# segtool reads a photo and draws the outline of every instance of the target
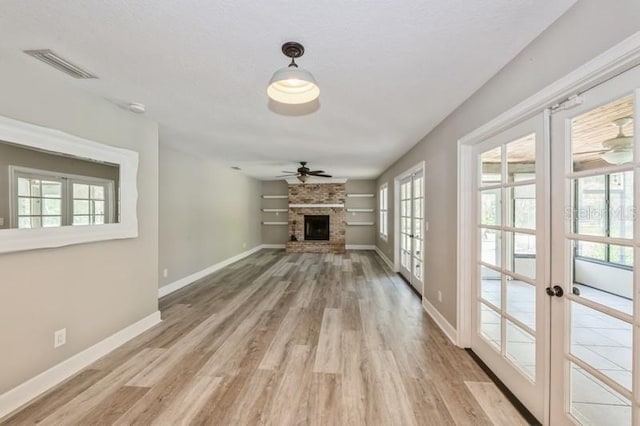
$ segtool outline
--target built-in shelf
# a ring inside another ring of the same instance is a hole
[[[265,212],[288,212],[288,209],[270,208],[263,208],[262,211]]]
[[[262,225],[272,226],[287,225],[288,225],[288,222],[262,222]]]
[[[262,198],[265,199],[288,199],[288,195],[262,195]]]
[[[343,208],[345,204],[289,204],[290,209],[291,208]]]
[[[370,213],[375,211],[374,209],[370,208],[346,208],[347,212],[353,212],[366,213]]]
[[[347,222],[347,225],[350,226],[373,226],[374,224],[374,222]]]
[[[374,197],[374,194],[372,193],[348,193],[347,196],[349,198],[370,198]]]

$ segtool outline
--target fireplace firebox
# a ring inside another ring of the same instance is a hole
[[[329,240],[330,238],[329,226],[330,220],[330,215],[304,215],[304,240]]]

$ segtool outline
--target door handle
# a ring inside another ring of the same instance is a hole
[[[564,293],[563,288],[558,285],[554,285],[556,286],[546,288],[546,293],[550,296],[563,297]]]

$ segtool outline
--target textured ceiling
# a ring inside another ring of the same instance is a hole
[[[71,83],[118,103],[141,102],[147,105],[147,115],[160,123],[160,141],[185,151],[210,156],[228,165],[239,165],[245,173],[266,180],[306,159],[312,169],[323,169],[337,177],[362,178],[377,176],[417,142],[573,4],[575,0],[437,0],[356,1],[334,0],[316,1],[109,0],[1,0],[0,21],[0,54],[28,49],[48,48],[100,76],[98,80],[77,81],[69,78]],[[288,63],[280,51],[281,43],[292,39],[304,43],[307,53],[297,62],[314,74],[321,88],[320,102],[312,108],[283,108],[267,101],[266,85],[273,72]],[[58,72],[32,59],[27,66],[39,67],[44,74]],[[0,63],[15,56],[7,53]]]

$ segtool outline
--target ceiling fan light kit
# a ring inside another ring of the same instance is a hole
[[[288,67],[277,70],[271,78],[267,91],[268,96],[275,101],[286,104],[302,104],[310,102],[318,98],[320,93],[320,90],[315,79],[311,73],[301,68],[295,63],[295,59],[301,57],[304,53],[304,48],[300,43],[294,42],[285,42],[282,47],[282,51],[285,56],[291,58],[291,62]]]

